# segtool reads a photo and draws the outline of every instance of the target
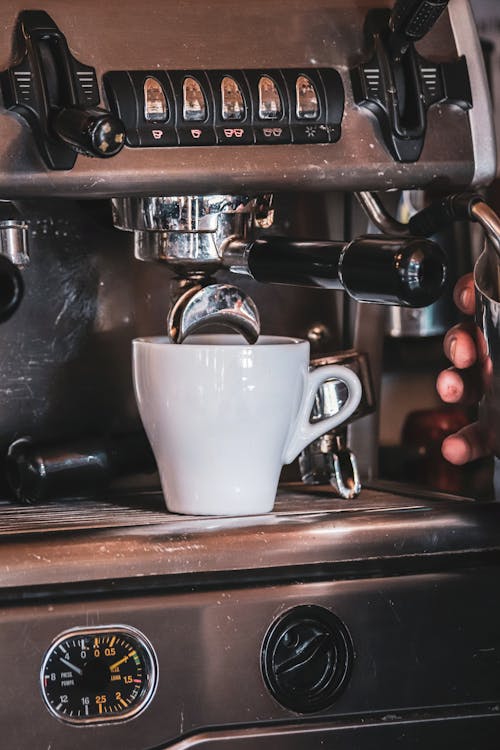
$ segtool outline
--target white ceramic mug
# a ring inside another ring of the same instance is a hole
[[[297,339],[262,335],[256,344],[250,346],[239,335],[195,335],[180,344],[173,344],[165,337],[140,338],[133,341],[133,369],[135,393],[141,417],[156,458],[167,507],[171,512],[199,515],[243,515],[264,513],[272,511],[282,465],[293,461],[306,445],[349,418],[360,402],[362,387],[356,374],[341,365],[331,365],[309,370],[309,342]],[[337,413],[313,424],[309,421],[318,387],[325,381],[333,378],[341,379],[347,386],[346,400]]]

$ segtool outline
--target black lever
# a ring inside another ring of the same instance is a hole
[[[229,250],[228,257],[234,262],[228,263],[230,270],[249,273],[257,281],[342,290],[358,301],[413,307],[424,307],[436,301],[440,295],[446,278],[446,257],[439,245],[426,239],[413,237],[395,238],[382,235],[368,235],[359,237],[349,243],[329,241],[296,241],[283,237],[271,237],[257,240],[246,246],[239,246],[236,242]]]
[[[416,51],[414,43],[423,37],[433,26],[448,4],[448,0],[398,0],[390,16],[387,11],[374,10],[368,14],[365,28],[368,44],[373,48],[370,59],[351,71],[354,97],[357,104],[368,109],[376,116],[386,145],[396,159],[403,162],[417,162],[423,149],[427,124],[427,109],[435,103],[452,104],[466,110],[472,108],[472,99],[466,59],[462,57],[446,63],[438,63],[424,58]]]
[[[392,33],[407,44],[420,40],[428,33],[435,24],[448,4],[449,0],[397,0],[391,14],[389,24]]]
[[[423,83],[418,65],[418,60],[412,43],[423,37],[431,28],[438,16],[425,11],[424,6],[431,6],[435,4],[426,0],[396,0],[389,22],[390,35],[387,44],[389,53],[386,63],[388,68],[387,75],[387,92],[389,105],[389,115],[394,133],[401,137],[422,140],[425,133],[426,119],[424,100]],[[439,15],[449,0],[445,0]],[[387,41],[385,33],[382,38]]]
[[[77,153],[104,158],[117,154],[125,143],[125,127],[115,115],[98,107],[100,97],[95,68],[82,64],[71,55],[65,37],[48,14],[43,11],[30,10],[19,13],[17,29],[18,45],[20,57],[17,63],[2,73],[0,79],[5,106],[25,119],[31,127],[43,158],[51,169],[70,169],[74,164]]]

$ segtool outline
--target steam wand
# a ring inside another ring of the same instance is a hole
[[[366,191],[355,193],[358,200],[368,217],[380,231],[386,234],[401,237],[407,236],[424,237],[430,237],[444,230],[458,221],[471,221],[479,223],[485,232],[492,248],[500,258],[500,219],[479,193],[461,193],[451,194],[431,204],[413,215],[407,224],[398,221],[386,210],[377,194]]]

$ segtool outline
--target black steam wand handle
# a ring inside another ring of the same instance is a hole
[[[232,262],[228,264],[231,270],[249,273],[256,280],[261,282],[287,284],[345,291],[357,301],[412,307],[424,307],[436,301],[440,296],[446,277],[446,257],[439,245],[426,239],[413,237],[395,238],[382,235],[368,235],[359,237],[349,243],[330,241],[297,241],[283,237],[262,238],[240,248],[240,261],[235,260],[239,252],[229,252]]]
[[[408,43],[417,41],[424,37],[432,28],[448,5],[449,0],[397,0],[391,13],[389,24],[391,32],[400,39],[404,40]]]
[[[479,194],[473,193],[458,193],[449,195],[432,203],[412,216],[409,221],[408,228],[411,234],[419,236],[431,236],[449,227],[457,221],[474,221],[474,207],[478,204],[484,202],[484,198]]]

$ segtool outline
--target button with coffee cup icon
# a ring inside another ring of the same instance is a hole
[[[173,128],[163,127],[159,126],[146,125],[138,129],[139,145],[145,147],[154,147],[177,146],[178,142],[177,134]]]
[[[177,132],[179,140],[179,144],[183,146],[197,146],[216,145],[217,140],[214,127],[208,126],[199,126],[195,124],[189,126],[178,127]]]
[[[253,131],[251,127],[239,125],[228,124],[216,127],[217,142],[221,145],[244,145],[252,144],[254,141]]]
[[[261,144],[291,143],[291,132],[289,126],[281,124],[271,124],[261,127],[255,127],[255,133],[256,143]]]

